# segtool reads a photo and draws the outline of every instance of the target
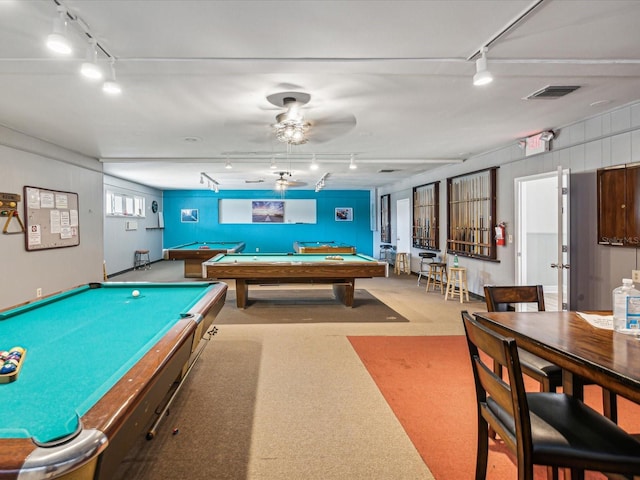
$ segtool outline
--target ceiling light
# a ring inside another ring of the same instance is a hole
[[[73,50],[70,42],[67,37],[66,26],[67,26],[66,15],[66,11],[63,6],[58,6],[58,16],[54,18],[52,33],[48,35],[46,43],[47,47],[54,52],[65,55],[70,55]]]
[[[287,111],[276,116],[276,124],[273,125],[275,135],[278,140],[289,145],[296,145],[303,144],[307,142],[306,134],[309,128],[309,123],[305,122],[303,117],[300,112],[300,104],[292,97],[283,98],[283,104],[287,107]]]
[[[355,162],[354,154],[351,154],[349,166],[350,169],[353,170],[357,169],[357,166]]]
[[[231,163],[228,159],[225,164],[225,168],[227,169],[231,169],[233,168]]]
[[[319,166],[317,162],[316,163],[316,158],[315,153],[312,157],[312,159],[310,167],[311,170],[318,170]]]
[[[204,178],[202,173],[201,172],[200,180],[200,184],[204,184]]]
[[[270,169],[276,169],[277,167],[276,160],[275,162],[275,157],[272,157],[270,167]]]
[[[106,93],[112,95],[116,95],[121,94],[122,90],[120,86],[116,81],[115,70],[115,62],[112,58],[110,66],[110,76],[108,80],[103,83],[102,90]]]
[[[91,40],[89,45],[87,49],[87,54],[85,62],[81,66],[81,74],[86,77],[90,79],[95,80],[101,79],[103,75],[102,72],[97,64],[97,55],[96,44],[95,40]]]
[[[486,46],[481,49],[481,57],[476,60],[476,73],[473,78],[473,85],[480,86],[488,84],[493,81],[493,77],[491,73],[487,69],[487,62],[486,53],[488,50]]]

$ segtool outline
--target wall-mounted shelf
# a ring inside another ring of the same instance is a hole
[[[412,238],[413,246],[417,248],[432,250],[439,250],[439,182],[435,182],[429,184],[416,187],[413,188],[413,221]]]
[[[497,166],[488,169],[454,177],[447,178],[448,202],[448,232],[447,247],[449,253],[463,256],[493,260],[497,259],[496,243],[494,233],[496,210],[496,178]]]

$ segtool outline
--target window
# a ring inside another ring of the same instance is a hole
[[[380,213],[381,217],[381,243],[391,243],[391,225],[390,202],[390,194],[382,195],[380,199],[381,203]]]
[[[116,193],[111,191],[107,191],[106,195],[105,210],[107,216],[123,216],[144,218],[146,210],[146,199],[141,196],[129,195],[120,193]]]

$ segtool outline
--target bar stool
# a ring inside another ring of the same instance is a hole
[[[432,252],[419,252],[420,262],[419,272],[417,283],[418,286],[420,286],[421,276],[428,276],[429,272],[427,260],[432,260],[428,263],[433,263],[433,258],[435,258],[436,254]],[[424,265],[427,264],[427,266]]]
[[[443,294],[444,293],[448,278],[448,274],[446,260],[441,262],[431,262],[429,265],[429,270],[427,276],[428,279],[426,289],[425,289],[428,293],[430,286],[435,292],[435,289],[438,285],[440,288],[440,293]]]
[[[396,274],[404,273],[411,274],[410,265],[410,260],[409,253],[403,252],[397,252],[396,257],[394,270]]]
[[[149,269],[150,265],[149,250],[136,250],[134,256],[134,269],[142,268]]]
[[[466,301],[469,301],[469,295],[467,285],[467,271],[466,267],[451,267],[449,268],[447,285],[445,295],[445,301],[449,299],[449,295],[453,299],[457,294],[460,299],[460,303],[463,303],[463,297],[466,297]]]

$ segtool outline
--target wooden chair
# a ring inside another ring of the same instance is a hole
[[[545,311],[543,288],[540,284],[533,286],[484,286],[485,299],[488,312],[515,310],[515,304],[531,303],[535,305],[538,311]],[[521,366],[523,373],[539,382],[541,391],[554,391],[562,385],[562,369],[556,365],[524,350],[520,350],[519,354]],[[496,363],[496,373],[501,374],[501,366]]]
[[[640,442],[622,430],[613,422],[570,395],[552,392],[525,392],[517,342],[512,338],[506,338],[481,325],[467,312],[463,310],[462,315],[471,361],[476,390],[477,406],[477,439],[476,480],[484,480],[486,476],[489,446],[489,426],[497,432],[517,459],[518,480],[533,480],[533,465],[548,465],[553,480],[557,480],[559,467],[571,470],[571,480],[584,480],[584,470],[612,473],[640,474]],[[482,359],[487,358],[504,366],[508,374],[508,384]]]
[[[484,289],[487,311],[492,312],[514,310],[516,304],[530,303],[536,305],[538,311],[545,311],[543,287],[539,285],[531,286],[485,286]],[[562,385],[562,369],[556,365],[533,354],[520,348],[519,353],[521,368],[524,374],[540,382],[540,391],[552,392]],[[603,413],[612,421],[617,422],[617,396],[603,388]],[[500,368],[497,364],[496,373],[500,374]],[[583,382],[585,380],[577,379]]]

